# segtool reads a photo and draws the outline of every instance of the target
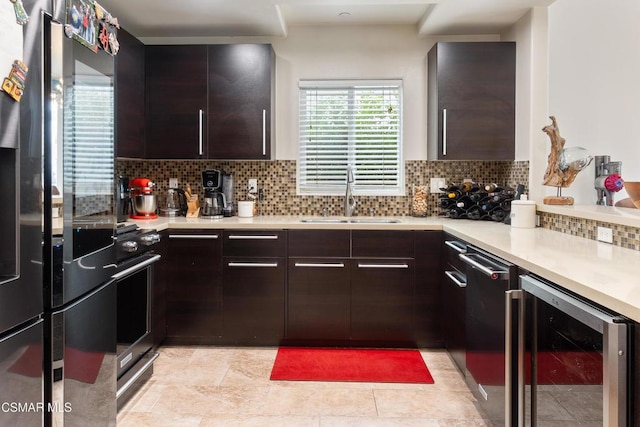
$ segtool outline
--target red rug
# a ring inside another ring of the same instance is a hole
[[[341,349],[319,348],[279,348],[270,378],[272,380],[313,381],[383,382],[404,383],[421,383],[432,384],[434,381],[419,351],[415,350],[373,349]]]

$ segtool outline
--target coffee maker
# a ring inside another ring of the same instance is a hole
[[[202,184],[204,188],[204,205],[201,212],[201,217],[216,218],[223,218],[224,214],[224,210],[227,204],[225,196],[222,190],[222,174],[220,170],[212,169],[210,170],[202,171]]]

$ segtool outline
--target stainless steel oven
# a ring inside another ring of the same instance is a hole
[[[509,292],[506,298],[507,318],[512,319],[511,312],[517,313],[517,329],[509,324],[508,330],[517,330],[518,343],[514,356],[506,359],[514,364],[517,374],[514,378],[516,404],[509,408],[517,418],[513,425],[614,426],[626,426],[632,424],[628,402],[628,380],[631,376],[630,335],[628,328],[631,321],[532,274],[520,275],[521,290]]]
[[[119,408],[153,373],[153,363],[158,355],[152,351],[153,343],[153,299],[154,265],[161,257],[151,249],[159,240],[159,235],[153,230],[140,230],[135,226],[130,225],[118,228],[116,245],[118,256],[117,271],[112,277],[116,280],[117,303],[117,399]]]

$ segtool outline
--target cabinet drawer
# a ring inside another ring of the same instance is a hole
[[[350,230],[290,230],[288,233],[288,252],[290,257],[350,257]]]
[[[352,230],[352,257],[391,257],[396,258],[401,257],[414,258],[414,232],[403,230]]]
[[[256,257],[260,256],[273,257],[285,256],[286,236],[286,232],[282,230],[224,230],[223,249],[224,256],[247,257]]]

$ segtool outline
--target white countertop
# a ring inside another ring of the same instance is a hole
[[[213,220],[209,219],[167,218],[133,221],[143,228],[168,229],[199,229],[206,228],[229,229],[345,229],[443,230],[545,278],[640,323],[640,251],[633,250],[545,229],[516,229],[504,224],[484,221],[458,220],[434,217],[421,218],[407,217],[396,217],[402,222],[389,224],[333,223],[304,223],[300,221],[308,216],[262,216],[251,218],[240,218],[236,217]]]

